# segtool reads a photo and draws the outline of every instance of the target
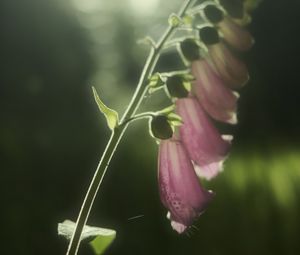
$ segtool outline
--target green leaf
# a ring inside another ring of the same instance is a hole
[[[113,241],[115,239],[116,235],[116,231],[111,229],[102,228],[86,225],[83,230],[82,233],[81,237],[81,241],[86,239],[90,240],[92,238],[93,240],[89,242],[94,251],[97,255],[103,254],[103,253]],[[66,220],[63,222],[58,224],[58,235],[64,236],[67,239],[71,239],[73,233],[75,228],[76,223],[72,221],[68,220]]]
[[[194,81],[195,79],[196,78],[192,75],[188,73],[187,74],[183,74],[183,79],[186,81]]]
[[[150,77],[149,82],[149,87],[152,88],[157,88],[163,86],[165,84],[166,80],[161,74],[157,72],[157,73],[154,74]]]
[[[97,237],[89,243],[93,249],[95,253],[95,254],[100,255],[104,253],[104,252],[113,241],[114,240],[116,235],[111,235],[113,236],[99,236]]]
[[[157,114],[163,114],[167,115],[174,111],[175,109],[175,105],[173,105],[175,104],[171,105],[157,112]]]
[[[192,88],[191,87],[191,82],[184,82],[183,85],[186,90],[190,92]]]
[[[112,131],[116,126],[117,126],[119,121],[118,114],[116,111],[111,109],[104,104],[101,100],[97,93],[96,89],[93,86],[92,88],[95,100],[97,104],[100,111],[105,115],[108,126]]]
[[[183,123],[182,118],[178,115],[175,113],[169,113],[167,116],[168,120],[173,127],[177,126],[181,126]]]

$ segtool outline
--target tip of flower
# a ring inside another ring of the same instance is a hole
[[[186,230],[187,226],[181,223],[175,221],[171,219],[171,214],[168,210],[167,216],[166,214],[167,219],[171,220],[171,225],[174,230],[180,234],[184,232]]]
[[[222,161],[214,162],[210,163],[202,166],[194,165],[196,173],[199,178],[203,178],[209,181],[210,180],[216,177],[219,173],[223,171],[223,164],[224,160],[220,160]],[[210,191],[208,192],[212,192],[212,193],[214,192]]]
[[[175,221],[171,221],[171,224],[172,228],[180,234],[182,234],[187,228],[188,227],[184,225]]]
[[[231,116],[231,118],[227,120],[227,123],[230,124],[234,125],[238,123],[237,114],[236,113],[232,113]],[[225,138],[224,140],[226,140]]]
[[[240,98],[240,94],[238,92],[234,91],[233,90],[233,94],[237,100],[238,99]]]
[[[210,197],[214,197],[215,196],[215,192],[211,190],[206,191],[212,196]]]
[[[221,136],[223,140],[228,142],[231,143],[232,143],[233,137],[234,136],[230,135],[226,134],[227,135],[223,135]]]

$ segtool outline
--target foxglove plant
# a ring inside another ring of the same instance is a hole
[[[213,191],[207,191],[201,184],[199,178],[211,179],[216,176],[223,168],[222,164],[228,155],[231,145],[232,136],[221,134],[214,124],[214,120],[232,125],[237,123],[237,101],[240,95],[234,90],[241,87],[248,79],[248,71],[245,64],[236,55],[236,51],[246,51],[253,45],[253,39],[244,26],[250,19],[247,10],[249,0],[225,0],[205,1],[185,0],[178,14],[172,14],[169,18],[169,26],[158,42],[147,37],[146,42],[150,45],[151,49],[135,92],[122,118],[119,120],[117,112],[109,108],[102,102],[94,88],[93,89],[95,99],[101,112],[105,115],[108,125],[111,130],[111,136],[92,180],[82,205],[77,221],[68,233],[70,240],[67,255],[77,255],[80,241],[85,237],[88,217],[110,161],[124,133],[131,122],[140,119],[148,118],[150,134],[154,137],[159,145],[158,162],[158,183],[162,203],[168,209],[167,218],[171,221],[171,225],[178,233],[182,233],[191,226],[196,219],[204,212],[214,195]],[[188,69],[171,71],[167,73],[153,73],[161,54],[166,48],[177,45],[178,52]],[[163,87],[172,105],[157,112],[148,112],[136,113],[146,94],[152,95]],[[185,31],[184,37],[177,37],[179,32]],[[61,232],[66,231],[65,225],[60,225]]]

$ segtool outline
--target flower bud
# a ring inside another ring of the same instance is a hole
[[[204,12],[205,16],[211,23],[216,24],[222,21],[224,17],[224,16],[221,10],[214,5],[208,5],[204,8]]]
[[[200,58],[199,46],[197,44],[193,39],[185,39],[182,43],[181,41],[180,48],[182,53],[187,60],[191,62]]]
[[[184,84],[184,80],[182,76],[178,75],[174,75],[174,76],[169,77],[166,82],[166,85],[169,93],[172,97],[181,98],[187,97],[189,92],[185,87]]]
[[[150,77],[149,82],[149,87],[154,88],[156,88],[164,85],[165,83],[165,78],[164,80],[161,74],[157,72],[157,73],[154,74]]]
[[[169,122],[167,117],[163,115],[160,115],[153,117],[151,121],[150,122],[150,127],[151,135],[156,138],[164,140],[167,139],[171,138],[173,134],[173,131],[171,126]]]
[[[214,28],[209,26],[205,26],[207,27],[204,27],[199,30],[199,34],[200,38],[205,45],[211,45],[219,43],[220,39],[217,30]]]

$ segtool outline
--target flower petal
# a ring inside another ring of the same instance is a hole
[[[234,89],[239,88],[245,84],[249,80],[249,76],[247,68],[243,61],[234,56],[230,51],[224,44],[220,42],[220,43],[208,46],[210,56],[215,68],[219,74],[221,78],[225,81],[226,85]]]
[[[164,205],[169,211],[169,219],[171,220],[173,228],[180,233],[184,231],[186,227],[190,226],[193,222],[205,209],[208,203],[212,198],[213,194],[201,187],[199,181],[192,164],[183,145],[179,141],[173,140],[164,140],[160,142],[159,155],[159,172],[158,176],[159,180],[160,197]]]
[[[251,35],[250,32],[243,28],[228,17],[224,17],[224,19],[218,25],[219,28],[226,42],[230,45],[236,49],[240,51],[246,51],[250,49],[254,43],[254,40]]]
[[[183,121],[183,124],[179,130],[181,140],[187,150],[189,156],[195,165],[199,166],[203,171],[207,171],[207,175],[202,175],[209,179],[216,175],[216,174],[222,170],[222,163],[227,156],[230,148],[231,142],[223,137],[213,125],[195,97],[189,97],[191,98],[179,99],[176,102],[176,108]],[[213,174],[209,174],[212,172],[207,170],[209,165],[214,164],[219,167],[214,169]]]
[[[224,82],[206,60],[198,60],[192,62],[192,74],[196,79],[193,84],[193,91],[198,99],[202,106],[209,115],[216,120],[221,121],[226,123],[235,124],[237,123],[236,111],[237,107],[237,101],[239,97],[238,93],[233,91],[225,86]]]

